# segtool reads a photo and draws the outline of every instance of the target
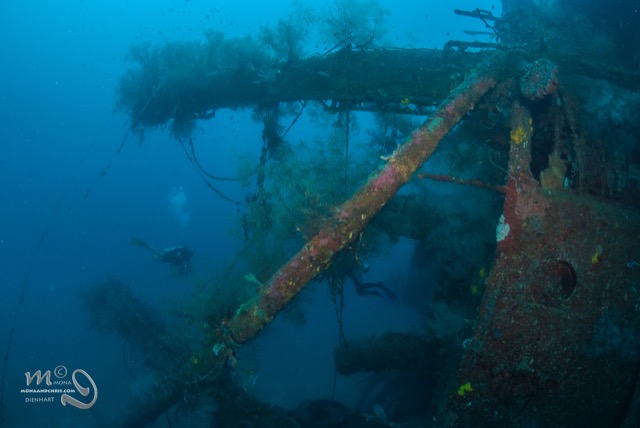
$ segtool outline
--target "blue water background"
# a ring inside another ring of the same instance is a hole
[[[102,335],[90,329],[76,292],[113,276],[128,281],[138,297],[161,309],[174,296],[190,294],[193,278],[210,276],[239,246],[236,207],[218,198],[206,187],[173,138],[161,130],[148,132],[142,145],[130,134],[120,152],[115,153],[128,132],[128,116],[115,110],[117,82],[130,65],[125,59],[130,43],[200,40],[205,29],[214,28],[230,36],[256,33],[261,26],[272,24],[291,10],[290,1],[180,1],[176,0],[44,1],[4,1],[0,6],[0,283],[0,350],[6,350],[14,316],[17,312],[5,383],[5,426],[95,426],[126,411],[126,397],[138,387],[126,371],[120,338]],[[326,289],[316,285],[306,298],[307,325],[300,327],[276,321],[251,348],[257,351],[247,370],[255,394],[283,406],[292,406],[305,399],[330,397],[333,380],[332,350],[339,339],[334,309]],[[423,1],[404,0],[381,2],[390,10],[388,44],[405,47],[440,47],[449,39],[464,39],[463,29],[485,30],[481,23],[453,15],[453,9],[493,8],[499,14],[499,1]],[[239,156],[259,157],[261,126],[251,121],[251,111],[219,111],[215,119],[198,125],[199,154],[211,170],[220,175],[236,175]],[[28,404],[19,392],[28,371],[52,369],[59,364],[89,371],[99,387],[100,397],[94,408],[84,411],[55,404]],[[420,329],[420,315],[378,299],[360,299],[348,289],[345,325],[349,337],[389,330]],[[141,237],[160,247],[187,243],[195,249],[193,276],[174,278],[165,267],[128,243],[132,237]],[[402,242],[386,255],[388,262],[374,265],[368,275],[390,281],[398,270],[408,269],[409,244]],[[352,405],[357,401],[362,380],[355,376],[338,380],[334,397]],[[191,220],[185,225],[174,215],[169,199],[173,189],[183,187]],[[238,187],[223,187],[230,196],[242,201],[245,191]],[[294,135],[305,135],[304,121]]]

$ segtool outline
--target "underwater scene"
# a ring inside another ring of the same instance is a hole
[[[386,427],[639,427],[640,419],[640,0],[325,0],[114,0],[106,2],[24,0],[0,5],[0,207],[0,349],[1,353],[0,428],[27,427],[289,427],[293,428]]]

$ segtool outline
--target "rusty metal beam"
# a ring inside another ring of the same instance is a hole
[[[434,151],[440,141],[466,113],[472,110],[478,101],[495,83],[495,78],[489,68],[482,68],[470,74],[464,82],[456,88],[429,119],[412,134],[411,138],[398,148],[390,157],[385,165],[372,174],[368,181],[352,198],[336,209],[335,213],[320,232],[306,243],[302,249],[274,274],[255,297],[241,306],[237,311],[234,317],[225,321],[223,330],[226,336],[225,345],[235,346],[253,338],[264,326],[270,322],[280,310],[300,292],[305,285],[330,264],[334,255],[355,239],[373,217],[396,193],[400,187],[408,182],[416,171]]]
[[[231,68],[226,72],[216,72],[203,67],[197,59],[207,56],[207,45],[196,48],[193,60],[176,63],[170,60],[176,52],[188,55],[191,51],[178,42],[153,49],[149,57],[124,75],[119,86],[119,106],[130,114],[132,128],[162,126],[172,121],[182,122],[210,118],[219,109],[292,102],[303,100],[326,101],[349,105],[349,109],[360,108],[381,111],[395,108],[403,99],[420,108],[436,106],[463,80],[465,73],[491,54],[483,52],[460,52],[420,49],[381,49],[366,51],[343,49],[324,56],[312,57],[292,63],[280,64],[245,73],[238,73]]]

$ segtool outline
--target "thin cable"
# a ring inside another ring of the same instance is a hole
[[[232,198],[228,196],[214,186],[207,178],[207,177],[203,171],[203,169],[198,167],[197,159],[194,159],[190,153],[186,145],[182,139],[178,139],[180,145],[183,149],[187,157],[190,161],[196,168],[199,175],[206,185],[216,194],[222,199],[234,204],[238,206],[243,206],[243,203]],[[193,146],[190,138],[191,149]],[[192,153],[195,155],[195,152]]]
[[[131,133],[130,129],[124,136],[116,149],[113,153],[110,159],[106,165],[96,177],[91,185],[88,186],[82,198],[86,200],[95,187],[101,179],[103,177],[107,174],[115,158],[121,153],[122,149],[128,138]]]
[[[349,160],[350,135],[350,110],[346,110],[346,118],[345,141],[345,157],[344,176],[343,191],[345,195],[347,194],[348,182]]]

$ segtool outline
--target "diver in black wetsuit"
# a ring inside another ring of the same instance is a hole
[[[333,258],[333,262],[329,268],[321,273],[316,279],[318,281],[327,281],[334,292],[341,289],[345,278],[350,278],[358,296],[378,296],[390,302],[394,303],[398,298],[394,292],[381,281],[375,282],[362,282],[362,272],[366,272],[369,268],[365,263],[358,259],[351,248],[347,248],[339,253]]]
[[[147,242],[135,238],[131,240],[132,245],[138,246],[146,249],[151,252],[152,256],[159,261],[170,264],[176,267],[176,273],[179,275],[185,275],[191,272],[191,259],[195,252],[190,247],[183,245],[173,247],[169,247],[162,250],[158,250],[151,246]]]
[[[386,286],[381,281],[362,283],[362,273],[368,271],[368,266],[356,256],[352,248],[346,248],[334,256],[331,266],[314,279],[317,281],[327,281],[332,291],[332,294],[337,293],[342,294],[342,290],[345,278],[349,278],[354,285],[356,293],[360,296],[377,296],[393,303],[397,302],[397,297],[394,291]]]
[[[352,270],[345,273],[353,282],[357,294],[361,296],[368,295],[374,295],[394,303],[397,299],[396,294],[389,288],[385,286],[383,282],[377,282],[361,283],[361,271],[354,271]]]

